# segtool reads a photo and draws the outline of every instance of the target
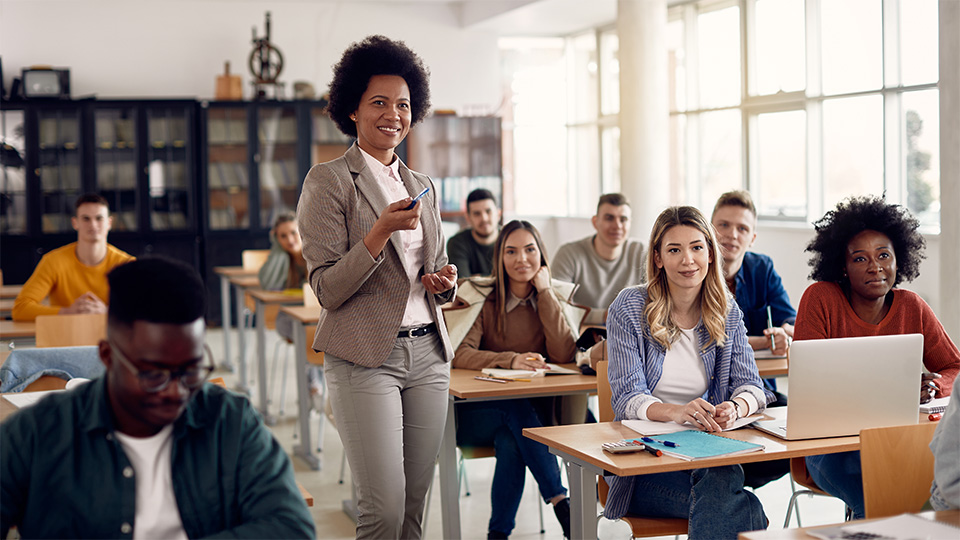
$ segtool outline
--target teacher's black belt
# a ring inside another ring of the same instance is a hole
[[[419,337],[434,333],[438,330],[435,323],[430,323],[430,324],[399,331],[398,338],[408,338]]]

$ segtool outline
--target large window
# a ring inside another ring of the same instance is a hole
[[[505,209],[523,215],[589,216],[594,214],[597,200],[602,193],[620,191],[620,135],[617,119],[620,104],[619,83],[619,40],[614,28],[609,27],[560,38],[505,38],[500,41],[503,77],[509,86],[510,112],[505,116],[504,139],[513,138],[512,160],[505,160],[505,178],[513,178],[512,208],[506,203]]]
[[[748,188],[755,197],[761,218],[802,223],[816,220],[845,196],[886,193],[888,200],[906,205],[931,229],[939,226],[938,0],[705,0],[681,3],[669,9],[666,36],[668,78],[670,202],[710,208],[720,192]],[[504,75],[513,92],[516,212],[524,214],[591,216],[598,194],[620,190],[619,42],[615,27],[611,26],[564,37],[503,41]]]
[[[672,191],[673,203],[692,203],[708,209],[720,192],[745,187],[753,193],[763,218],[803,222],[817,219],[845,196],[886,193],[888,200],[905,204],[929,227],[939,226],[939,184],[938,35],[937,0],[729,0],[696,2],[672,8],[669,13],[668,40],[671,119],[671,177],[685,188]]]

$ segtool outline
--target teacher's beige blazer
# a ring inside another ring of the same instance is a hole
[[[358,146],[354,144],[342,157],[313,166],[305,178],[297,210],[298,221],[308,273],[308,280],[322,307],[313,345],[314,350],[325,352],[365,367],[378,367],[386,360],[394,345],[409,296],[410,284],[404,270],[400,233],[395,231],[377,259],[373,259],[362,241],[382,212],[390,203],[366,162]],[[430,177],[410,170],[401,162],[399,168],[401,180],[411,198],[428,186],[430,190],[421,200],[422,208],[420,224],[423,229],[424,265],[420,273],[434,273],[448,263],[436,190]],[[443,346],[445,359],[449,362],[453,357],[453,350],[439,306],[453,299],[457,293],[455,287],[439,295],[426,294]]]

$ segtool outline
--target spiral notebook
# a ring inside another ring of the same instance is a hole
[[[729,456],[744,454],[764,450],[764,445],[728,438],[697,430],[685,430],[657,437],[657,439],[670,442],[676,445],[672,447],[658,442],[642,442],[649,446],[660,450],[666,455],[689,461],[712,457]]]

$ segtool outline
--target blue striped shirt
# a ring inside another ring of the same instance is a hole
[[[624,289],[610,306],[607,319],[609,367],[608,372],[612,393],[612,404],[616,420],[638,419],[637,410],[647,401],[659,401],[651,393],[661,379],[666,350],[660,343],[653,339],[643,311],[648,297],[645,285]],[[773,396],[765,393],[747,337],[740,310],[731,297],[725,323],[727,338],[722,346],[704,346],[712,341],[702,319],[694,329],[699,341],[700,355],[709,379],[708,388],[701,397],[715,406],[745,392],[753,395],[762,410]],[[626,514],[633,491],[633,477],[611,477],[606,479],[612,488],[603,514],[610,519],[618,519]]]

